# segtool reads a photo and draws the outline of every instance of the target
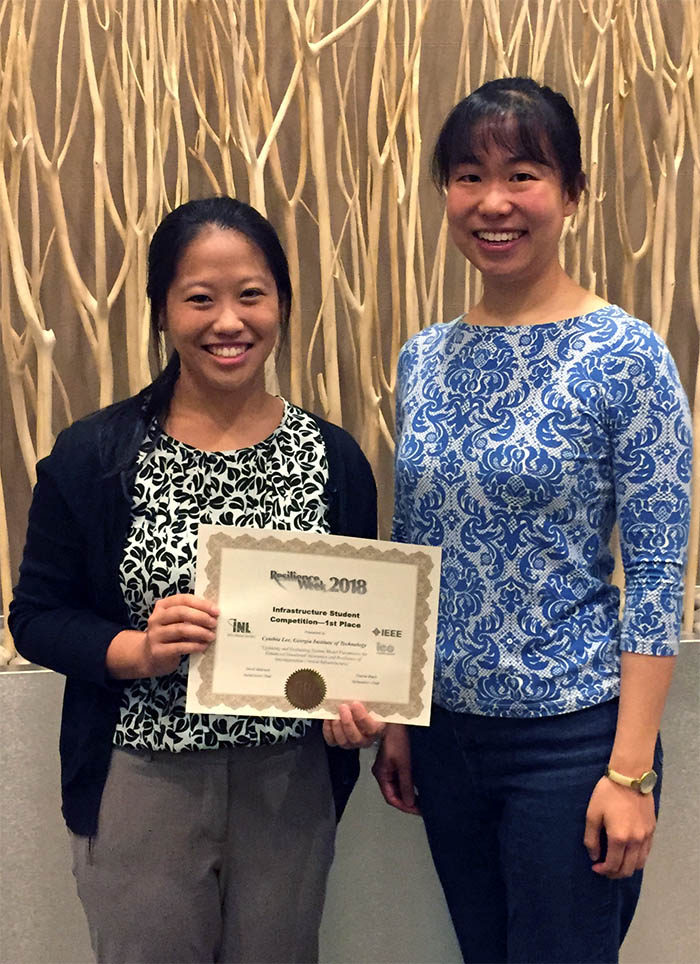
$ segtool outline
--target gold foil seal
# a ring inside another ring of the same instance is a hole
[[[309,711],[317,707],[323,700],[326,694],[326,684],[321,674],[312,669],[301,669],[292,673],[288,678],[285,685],[285,694],[290,704],[298,709]]]

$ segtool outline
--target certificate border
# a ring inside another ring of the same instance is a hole
[[[208,559],[205,569],[206,584],[203,592],[204,598],[218,602],[222,563],[222,552],[226,549],[254,550],[278,554],[291,553],[351,558],[372,561],[386,561],[413,566],[417,571],[413,650],[408,703],[366,701],[372,710],[383,716],[398,715],[409,721],[420,717],[425,708],[422,696],[426,686],[425,669],[427,663],[426,646],[429,634],[427,624],[432,612],[428,601],[433,587],[431,577],[436,568],[429,554],[420,550],[409,552],[395,547],[383,549],[371,544],[359,547],[344,543],[330,545],[325,541],[311,542],[295,538],[281,539],[271,534],[261,538],[245,534],[234,536],[219,531],[210,535],[206,543]],[[214,650],[213,645],[202,656],[198,666],[200,681],[195,693],[200,704],[213,709],[221,704],[236,712],[237,706],[243,705],[266,711],[273,717],[275,708],[285,713],[297,712],[300,717],[311,718],[311,714],[300,711],[283,696],[277,697],[221,693],[213,690]],[[343,699],[324,699],[314,713],[321,709],[336,715]]]

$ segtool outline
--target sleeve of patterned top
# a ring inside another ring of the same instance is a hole
[[[608,355],[606,393],[611,440],[617,516],[626,584],[620,650],[665,657],[677,653],[681,618],[684,570],[689,531],[691,462],[692,450],[690,412],[674,362],[664,343],[646,324],[634,321]]]

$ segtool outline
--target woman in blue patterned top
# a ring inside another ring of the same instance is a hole
[[[575,212],[584,185],[578,125],[565,97],[524,77],[488,82],[455,107],[442,128],[433,157],[434,178],[444,192],[451,240],[483,276],[483,296],[461,318],[423,330],[404,346],[398,363],[395,540],[444,546],[432,723],[429,728],[389,727],[374,769],[386,801],[405,812],[421,812],[465,962],[614,962],[634,911],[653,834],[662,771],[658,729],[677,650],[689,514],[690,428],[688,406],[669,352],[649,326],[579,286],[559,264],[559,242],[565,218]],[[613,561],[609,538],[618,523],[626,578],[625,611],[618,621],[619,593],[610,583]]]

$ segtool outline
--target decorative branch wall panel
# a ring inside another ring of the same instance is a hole
[[[0,565],[5,608],[23,537],[24,519],[36,459],[49,451],[55,433],[75,417],[139,389],[150,379],[145,264],[149,236],[164,213],[186,198],[224,191],[250,201],[277,224],[290,258],[295,297],[290,335],[269,380],[292,400],[342,423],[359,438],[379,478],[385,532],[390,512],[394,371],[400,344],[421,327],[459,314],[478,293],[474,276],[448,248],[441,201],[428,179],[427,156],[442,119],[454,102],[486,78],[523,72],[566,92],[579,116],[590,189],[561,243],[565,263],[580,281],[646,319],[668,340],[695,406],[696,468],[690,573],[696,573],[700,523],[700,390],[696,387],[700,294],[700,5],[694,0],[163,0],[0,0],[0,314],[4,360],[1,398]]]

